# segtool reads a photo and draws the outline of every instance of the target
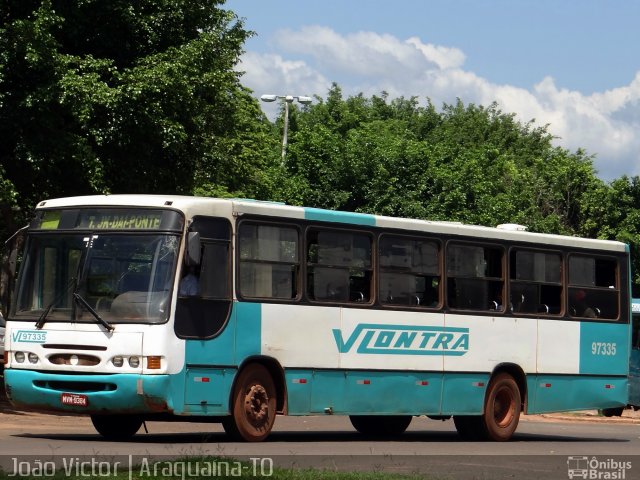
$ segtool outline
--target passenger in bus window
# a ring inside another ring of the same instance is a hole
[[[195,267],[191,266],[188,269],[187,273],[181,280],[179,290],[179,296],[195,296],[199,295],[199,279]]]
[[[572,313],[576,316],[588,318],[596,318],[597,316],[596,311],[591,307],[587,304],[586,299],[587,295],[585,291],[581,289],[574,291],[573,295],[572,308]]]

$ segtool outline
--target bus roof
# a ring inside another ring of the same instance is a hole
[[[618,252],[628,252],[628,246],[622,242],[528,232],[513,228],[502,228],[466,225],[457,222],[435,221],[391,217],[360,213],[291,206],[276,202],[259,201],[248,199],[226,199],[203,197],[168,195],[100,195],[71,197],[46,200],[39,203],[36,209],[113,206],[172,208],[182,211],[189,215],[255,215],[317,221],[349,225],[357,225],[455,236],[464,235],[499,240],[506,240],[547,245],[568,246],[578,248],[608,250]]]

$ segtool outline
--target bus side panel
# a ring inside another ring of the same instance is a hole
[[[238,366],[245,358],[261,354],[261,305],[257,303],[241,303],[235,302],[230,317],[223,331],[215,338],[198,340],[190,339],[186,341],[186,373],[182,378],[184,393],[183,412],[192,415],[217,415],[229,413],[228,400]]]
[[[340,328],[343,308],[312,306],[305,306],[274,304],[262,304],[261,309],[261,335],[260,346],[262,354],[276,359],[284,367],[290,368],[335,369],[340,368],[339,354],[333,331]],[[243,358],[238,354],[239,359]]]
[[[634,348],[631,353],[630,359],[629,386],[629,405],[640,407],[640,350]]]
[[[460,351],[461,355],[444,355],[444,372],[491,372],[500,364],[514,364],[518,366],[525,372],[535,372],[536,362],[537,320],[533,318],[523,318],[446,314],[445,323],[447,327],[462,327],[468,330],[468,344],[466,350]]]
[[[401,372],[317,370],[295,370],[286,371],[289,415],[305,415],[311,413],[368,414],[406,414],[419,415],[423,414],[436,415],[440,413],[440,399],[442,388],[442,377],[440,373]]]
[[[490,378],[490,374],[474,373],[445,373],[444,378],[442,401],[443,408],[441,413],[445,415],[478,415],[483,412],[486,389]]]
[[[627,377],[605,377],[557,375],[537,375],[528,378],[529,402],[527,414],[606,408],[612,408],[626,405],[627,391]]]
[[[191,365],[205,366],[236,366],[249,356],[254,355],[259,355],[261,351],[261,332],[262,318],[261,305],[257,303],[243,303],[235,302],[229,319],[223,331],[215,337],[210,339],[189,339],[186,343],[186,363],[188,369]]]
[[[628,360],[628,325],[615,323],[542,320],[538,320],[538,344],[537,375],[528,377],[529,396],[528,413],[535,413],[618,407],[626,404],[628,392],[627,382]]]
[[[536,372],[539,374],[557,374],[578,375],[580,367],[580,323],[572,321],[539,319],[538,325],[537,366]]]
[[[629,324],[590,322],[583,322],[580,326],[580,374],[622,375],[627,376],[629,369]]]

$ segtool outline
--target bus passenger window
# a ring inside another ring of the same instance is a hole
[[[559,253],[552,253],[529,250],[513,249],[510,253],[510,309],[517,314],[541,314],[560,315],[562,308],[562,259]]]
[[[504,281],[503,266],[503,250],[499,247],[451,243],[447,247],[447,300],[448,306],[454,309],[489,311],[504,311],[503,298]]]
[[[244,222],[240,225],[239,236],[239,288],[241,296],[248,297],[279,299],[283,300],[297,298],[298,292],[299,255],[298,250],[298,231],[296,227],[289,226],[261,225]]]
[[[320,301],[344,303],[348,302],[361,303],[369,303],[371,298],[372,261],[371,263],[372,247],[371,236],[367,234],[339,231],[311,230],[308,235],[307,248],[308,294],[310,299]]]
[[[383,235],[380,240],[379,255],[380,271],[379,294],[380,302],[389,305],[408,306],[433,308],[440,305],[440,287],[439,247],[436,242],[389,235]]]
[[[619,296],[618,265],[615,259],[594,257],[590,256],[572,254],[569,258],[569,313],[571,317],[594,318],[616,320],[619,315]]]

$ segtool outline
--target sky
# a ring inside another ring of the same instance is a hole
[[[340,86],[345,97],[362,93],[368,97],[386,92],[392,97],[417,97],[423,106],[429,98],[436,107],[461,99],[464,103],[488,106],[495,101],[503,112],[513,113],[523,123],[533,120],[537,126],[547,125],[557,145],[573,151],[581,148],[594,157],[594,165],[600,178],[607,181],[625,175],[640,176],[640,0],[233,0],[228,0],[224,6],[245,20],[245,28],[256,32],[247,42],[238,69],[243,72],[242,81],[259,98],[262,94],[318,96],[324,99],[333,81]],[[263,109],[271,119],[277,115],[277,105],[262,103]]]

